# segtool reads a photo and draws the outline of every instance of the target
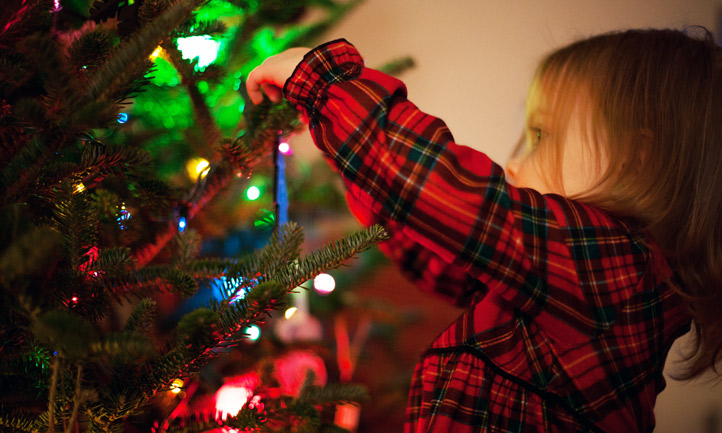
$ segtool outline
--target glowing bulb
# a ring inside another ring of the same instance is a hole
[[[77,303],[78,302],[78,298],[77,296],[73,296],[71,299],[73,303]]]
[[[204,160],[200,160],[196,166],[195,170],[198,175],[204,176],[210,164],[207,160],[203,159]]]
[[[290,319],[296,312],[297,311],[297,307],[290,307],[285,311],[284,315],[286,319]]]
[[[126,210],[126,208],[125,203],[121,204],[117,219],[116,219],[121,229],[126,229],[128,226],[127,221],[129,221],[132,217],[132,216],[129,211]]]
[[[203,158],[198,157],[190,159],[186,164],[186,168],[189,178],[194,181],[200,177],[201,179],[205,177],[210,169],[210,165],[209,161]]]
[[[178,228],[179,232],[184,232],[185,229],[187,224],[186,219],[185,217],[180,217],[178,224]]]
[[[151,54],[149,57],[150,60],[154,60],[155,59],[163,53],[163,50],[161,46],[158,46]]]
[[[244,329],[244,333],[248,334],[248,339],[255,342],[260,336],[261,332],[260,328],[256,325],[251,325]]]
[[[246,191],[246,196],[248,199],[252,201],[257,200],[260,196],[260,190],[259,188],[255,186],[250,186]]]
[[[182,58],[187,59],[191,59],[198,58],[198,62],[195,68],[201,70],[215,61],[218,55],[220,47],[220,41],[214,41],[210,35],[202,35],[200,36],[193,36],[185,38],[177,38],[177,45],[182,54]]]
[[[293,153],[289,143],[285,142],[281,142],[278,146],[279,152],[283,154],[284,155],[289,156]]]
[[[123,112],[119,113],[117,119],[118,123],[123,124],[127,122],[129,117],[130,116],[126,113],[121,113]]]
[[[335,281],[333,277],[329,274],[325,273],[321,273],[314,278],[314,288],[317,292],[322,295],[327,295],[331,293],[335,288]]]
[[[216,413],[215,414],[216,420],[225,420],[230,416],[235,416],[247,403],[250,408],[261,405],[259,396],[253,396],[253,389],[258,385],[259,379],[255,373],[250,373],[242,376],[227,378],[227,382],[220,387],[216,392],[214,396]]]
[[[79,182],[74,185],[74,192],[76,193],[80,193],[84,191],[85,191],[85,187],[83,183],[81,182]]]
[[[176,394],[180,393],[184,384],[183,380],[179,379],[176,379],[171,383],[170,387],[170,391],[175,394]]]

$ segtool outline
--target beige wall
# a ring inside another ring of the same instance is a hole
[[[543,53],[580,37],[609,30],[632,27],[677,27],[700,24],[716,32],[722,5],[722,0],[492,0],[367,0],[328,35],[328,39],[344,37],[357,46],[370,66],[378,66],[397,56],[411,55],[419,66],[401,76],[408,86],[409,96],[421,109],[446,121],[457,141],[485,152],[498,162],[504,162],[521,131],[525,93],[535,64]],[[658,425],[656,432],[706,433],[714,431],[704,427],[710,410],[722,413],[722,390],[670,381],[657,403]]]

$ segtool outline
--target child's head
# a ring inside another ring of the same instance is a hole
[[[510,163],[510,172],[517,171],[517,182],[524,185],[526,174],[537,184],[526,184],[550,192],[555,192],[596,205],[618,215],[632,218],[656,240],[682,279],[696,325],[700,349],[689,373],[699,374],[697,367],[709,366],[719,357],[722,343],[722,223],[722,51],[707,30],[695,28],[691,33],[673,30],[634,30],[601,35],[574,43],[548,55],[538,67],[528,100],[525,156]]]
[[[675,195],[680,183],[689,184],[691,174],[698,175],[701,163],[716,168],[722,142],[720,97],[722,74],[722,50],[714,44],[711,34],[700,28],[700,37],[691,37],[685,32],[673,30],[635,30],[605,34],[577,42],[554,52],[544,58],[537,69],[527,103],[525,158],[518,158],[511,164],[531,161],[541,176],[547,190],[592,202],[615,212],[635,216],[646,222],[665,211],[666,205],[659,203]],[[712,181],[714,177],[706,176],[699,181]]]

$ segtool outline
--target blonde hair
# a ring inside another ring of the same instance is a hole
[[[580,102],[585,114],[581,119],[588,127],[590,156],[607,158],[607,168],[599,173],[597,184],[576,198],[633,221],[656,241],[681,280],[680,291],[688,306],[694,325],[693,343],[686,355],[685,371],[677,376],[682,379],[695,378],[719,362],[722,357],[722,165],[722,48],[716,45],[710,32],[703,28],[696,27],[687,31],[669,30],[634,30],[604,34],[574,43],[545,56],[537,69],[529,100],[534,101],[544,97],[555,123],[550,139],[537,150],[558,168],[563,150],[553,131],[564,131],[574,106]],[[560,175],[549,180],[561,184]]]

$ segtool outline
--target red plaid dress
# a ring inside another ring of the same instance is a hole
[[[308,53],[284,87],[285,96],[308,116],[311,132],[318,147],[327,154],[344,179],[353,209],[364,223],[381,222],[393,236],[382,248],[424,289],[438,292],[468,309],[432,343],[418,364],[412,380],[407,413],[406,432],[651,432],[654,426],[653,406],[657,395],[665,386],[662,371],[671,342],[689,329],[690,320],[674,287],[676,279],[653,241],[634,231],[630,225],[598,209],[557,195],[545,195],[506,184],[503,170],[482,153],[456,144],[443,121],[424,113],[408,100],[403,82],[367,67],[354,47],[342,39],[322,45]]]

